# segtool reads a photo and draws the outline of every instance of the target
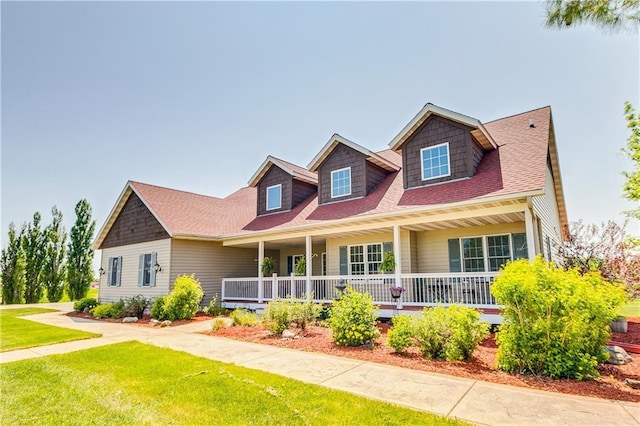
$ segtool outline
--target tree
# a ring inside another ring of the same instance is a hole
[[[24,288],[24,277],[19,275],[24,275],[24,262],[22,250],[22,242],[24,231],[24,225],[19,233],[17,233],[14,223],[10,223],[8,234],[8,243],[6,248],[2,250],[0,257],[0,274],[2,281],[2,302],[6,304],[22,303]]]
[[[67,233],[62,223],[62,213],[54,206],[52,209],[52,223],[45,229],[46,238],[45,261],[42,273],[42,280],[46,288],[49,302],[57,302],[62,298],[64,289],[65,269],[65,262]]]
[[[85,297],[89,289],[93,276],[92,268],[93,254],[91,243],[95,228],[95,221],[91,219],[92,210],[90,205],[86,199],[82,199],[77,204],[75,208],[76,220],[70,232],[70,238],[68,246],[67,271],[67,293],[71,300],[77,300]]]
[[[640,22],[640,15],[639,0],[549,0],[546,4],[547,18],[546,25],[549,27],[563,28],[586,23],[595,25],[599,27],[611,30],[631,29],[636,28]]]
[[[640,113],[636,114],[634,109],[630,103],[626,101],[624,110],[627,123],[627,127],[630,129],[631,133],[627,140],[627,146],[622,151],[630,158],[633,164],[631,171],[624,171],[623,173],[626,179],[623,189],[626,198],[633,202],[640,202]],[[640,207],[629,212],[631,216],[640,219]]]
[[[37,211],[33,216],[32,222],[27,225],[26,232],[23,241],[23,246],[26,265],[25,276],[25,285],[24,297],[26,303],[36,303],[41,299],[44,287],[40,276],[45,258],[46,236],[40,226],[41,216]]]

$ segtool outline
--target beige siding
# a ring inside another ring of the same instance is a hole
[[[340,271],[339,258],[339,247],[344,246],[373,243],[393,242],[393,233],[390,232],[350,237],[334,238],[327,238],[326,242],[327,262],[327,275],[339,275]],[[409,231],[401,230],[401,269],[403,273],[411,271],[411,256],[410,236]]]
[[[420,232],[416,233],[416,241],[417,273],[449,273],[448,239],[454,238],[501,234],[504,233],[525,233],[525,226],[524,222],[504,224],[452,229]]]
[[[554,183],[551,170],[547,167],[545,182],[545,195],[533,197],[534,212],[541,222],[542,240],[540,243],[542,253],[547,259],[548,256],[546,240],[547,236],[551,239],[551,245],[552,259],[558,263],[559,259],[557,247],[562,241],[561,237],[562,227],[561,227],[558,207],[554,189]]]
[[[155,241],[102,249],[101,266],[104,270],[108,270],[108,258],[122,256],[121,286],[107,286],[107,275],[101,275],[100,280],[99,298],[103,302],[114,302],[123,298],[132,297],[141,294],[146,297],[151,298],[166,294],[169,289],[171,264],[170,263],[171,239],[164,239]],[[162,271],[156,274],[156,282],[154,287],[138,287],[138,268],[140,255],[157,252],[157,263],[162,266]]]
[[[173,240],[171,255],[171,278],[173,282],[177,276],[184,274],[194,274],[201,284],[205,293],[203,304],[207,304],[215,294],[221,296],[221,288],[222,278],[233,277],[252,277],[257,276],[257,249],[251,249],[223,247],[221,243],[184,240]]]

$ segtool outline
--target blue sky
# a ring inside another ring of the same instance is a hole
[[[623,170],[631,164],[620,152],[628,134],[622,112],[625,99],[639,105],[639,42],[637,34],[609,34],[588,26],[564,31],[545,29],[543,3],[212,3],[132,2],[2,3],[2,244],[10,221],[21,223],[40,210],[48,223],[52,204],[62,209],[68,229],[73,223],[73,207],[80,198],[88,198],[100,228],[128,179],[222,197],[244,186],[269,153],[305,167],[335,131],[372,150],[381,150],[427,101],[487,121],[551,104],[569,218],[593,222],[622,218],[620,212],[633,206],[622,198]],[[636,222],[628,230],[640,233]]]

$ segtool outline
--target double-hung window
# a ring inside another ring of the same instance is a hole
[[[450,239],[448,243],[449,249],[449,256],[450,272],[496,272],[509,261],[524,258],[528,258],[526,234],[522,233],[471,237],[466,237],[458,239]]]
[[[467,272],[484,272],[485,268],[483,248],[483,237],[475,237],[473,238],[462,238],[461,240],[464,271]]]
[[[351,167],[341,169],[332,171],[331,174],[331,197],[334,198],[351,195]]]
[[[282,184],[270,186],[266,188],[266,210],[273,210],[280,209],[282,205]]]
[[[449,143],[445,143],[437,145],[431,147],[427,147],[420,150],[422,170],[422,181],[426,180],[449,176],[451,174],[450,171]]]
[[[351,275],[378,274],[383,255],[383,250],[382,243],[373,243],[375,244],[355,245],[349,247],[349,269]]]
[[[122,257],[108,257],[107,278],[107,284],[110,286],[120,286],[121,279],[122,265]]]
[[[142,287],[146,287],[155,286],[156,277],[156,273],[155,266],[157,262],[157,253],[147,253],[139,255],[138,282],[138,286]]]

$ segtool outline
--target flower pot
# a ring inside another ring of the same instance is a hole
[[[610,322],[610,327],[613,333],[614,332],[623,333],[627,333],[628,328],[628,324],[626,319],[621,319],[623,320],[618,320]]]

